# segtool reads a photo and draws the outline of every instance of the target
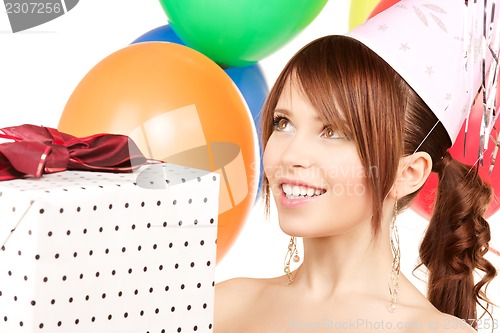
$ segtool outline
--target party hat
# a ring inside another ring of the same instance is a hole
[[[478,160],[482,162],[483,152],[487,149],[489,138],[498,114],[495,103],[497,87],[498,59],[500,38],[497,24],[500,19],[500,4],[496,6],[496,0],[469,0],[467,5],[461,0],[402,0],[351,31],[346,35],[358,40],[371,49],[389,64],[413,89],[425,102],[444,126],[453,144],[463,124],[467,120],[475,98],[482,92],[484,110]]]

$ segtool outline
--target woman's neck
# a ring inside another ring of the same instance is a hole
[[[387,284],[392,262],[392,253],[390,248],[388,227],[383,227],[386,223],[382,223],[382,227],[374,237],[371,223],[366,223],[356,229],[341,235],[318,238],[307,238],[303,240],[304,248],[304,256],[302,265],[293,273],[294,283],[297,287],[302,289],[313,297],[322,298],[328,298],[335,295],[358,293],[378,295],[387,295]]]

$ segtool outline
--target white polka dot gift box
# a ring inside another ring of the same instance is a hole
[[[22,179],[0,182],[0,332],[14,333],[18,332],[125,333],[212,332],[219,183],[219,174],[168,164],[157,164],[140,167],[139,172],[124,174],[70,171],[45,175],[39,179]]]

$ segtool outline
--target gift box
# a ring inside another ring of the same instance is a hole
[[[137,172],[124,174],[77,171],[69,171],[45,175],[39,179],[22,179],[0,182],[0,332],[75,332],[159,333],[174,332],[212,332],[219,183],[218,174],[171,164],[143,165]]]

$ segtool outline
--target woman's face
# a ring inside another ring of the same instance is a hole
[[[342,234],[370,221],[372,213],[371,196],[367,183],[366,173],[359,156],[354,142],[349,140],[332,126],[324,122],[294,83],[285,85],[285,87],[274,112],[274,129],[267,143],[263,159],[265,173],[278,210],[280,226],[286,234],[303,237],[321,237]]]

